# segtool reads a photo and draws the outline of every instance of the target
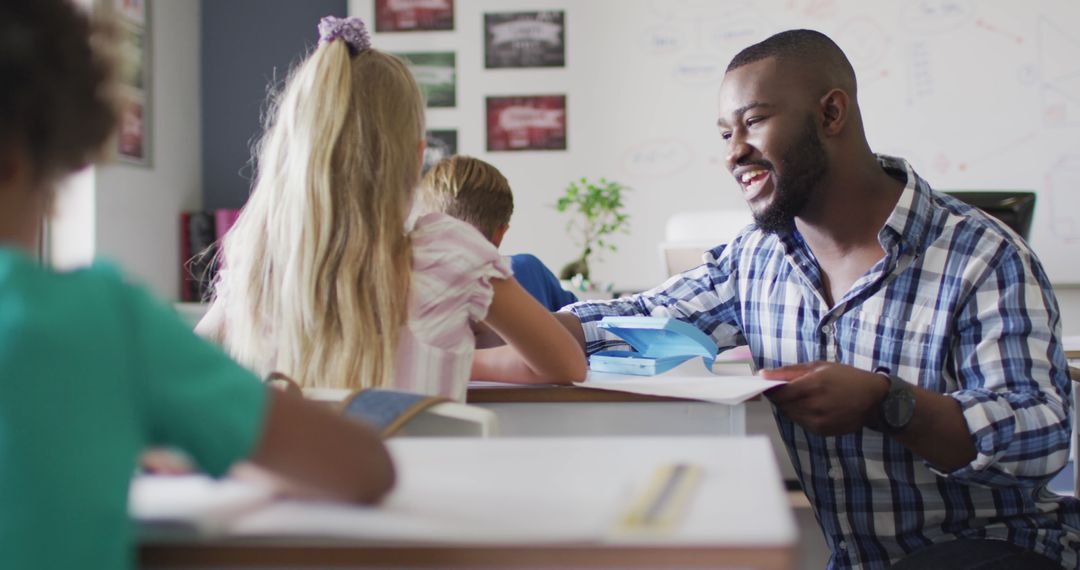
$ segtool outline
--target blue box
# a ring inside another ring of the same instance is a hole
[[[694,357],[704,357],[706,368],[710,370],[717,354],[717,348],[714,342],[697,328],[687,323],[669,318],[636,316],[638,317],[605,317],[598,323],[599,327],[610,331],[629,343],[635,350],[609,350],[596,353],[589,357],[590,370],[601,372],[648,376],[662,373],[673,368]]]

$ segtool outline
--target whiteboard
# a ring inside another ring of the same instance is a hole
[[[650,287],[664,278],[656,244],[664,240],[664,223],[671,214],[692,210],[744,208],[739,188],[725,169],[716,123],[718,87],[728,60],[741,49],[783,29],[806,27],[827,33],[845,50],[857,71],[860,103],[870,143],[875,152],[903,156],[935,189],[1030,189],[1038,194],[1031,243],[1054,283],[1080,283],[1080,88],[1080,0],[758,0],[456,0],[454,31],[373,34],[375,46],[388,51],[445,50],[457,52],[457,108],[428,110],[429,128],[457,128],[459,152],[488,160],[504,171],[514,188],[516,211],[503,250],[533,252],[556,270],[577,252],[562,227],[566,220],[550,206],[570,180],[583,176],[612,178],[634,188],[627,199],[633,232],[615,238],[620,250],[594,265],[594,274],[624,289]],[[567,67],[486,70],[483,63],[483,13],[564,9]],[[491,95],[536,95],[567,94],[568,151],[485,152],[484,97]],[[373,13],[372,0],[350,0],[350,13],[369,19]]]

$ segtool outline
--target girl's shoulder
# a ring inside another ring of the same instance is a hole
[[[469,224],[443,214],[428,214],[418,219],[411,233],[413,252],[412,305],[413,317],[423,319],[435,313],[458,310],[462,306],[467,307],[470,320],[481,320],[486,313],[492,294],[490,279],[506,279],[512,277],[511,265],[483,235]]]

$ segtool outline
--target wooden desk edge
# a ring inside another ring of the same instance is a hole
[[[531,403],[602,402],[697,402],[698,400],[638,394],[596,389],[573,385],[525,385],[518,387],[505,387],[470,386],[467,392],[466,403],[471,404],[498,403]]]
[[[794,545],[774,546],[707,547],[690,545],[650,546],[613,545],[551,546],[524,545],[480,546],[415,545],[403,546],[361,546],[338,543],[270,543],[254,541],[249,543],[225,542],[218,544],[152,544],[140,546],[139,553],[139,568],[202,567],[228,568],[243,567],[277,568],[290,567],[349,567],[366,566],[389,567],[499,567],[512,566],[536,568],[574,566],[603,568],[618,567],[734,567],[767,570],[790,570],[794,562]]]

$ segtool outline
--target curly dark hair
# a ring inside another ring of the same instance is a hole
[[[113,96],[115,73],[111,58],[97,47],[109,39],[108,27],[90,22],[89,17],[67,0],[0,0],[0,129],[0,152],[15,147],[26,152],[35,178],[42,180],[66,174],[87,164],[100,156],[104,144],[111,136],[117,122],[118,112]]]

